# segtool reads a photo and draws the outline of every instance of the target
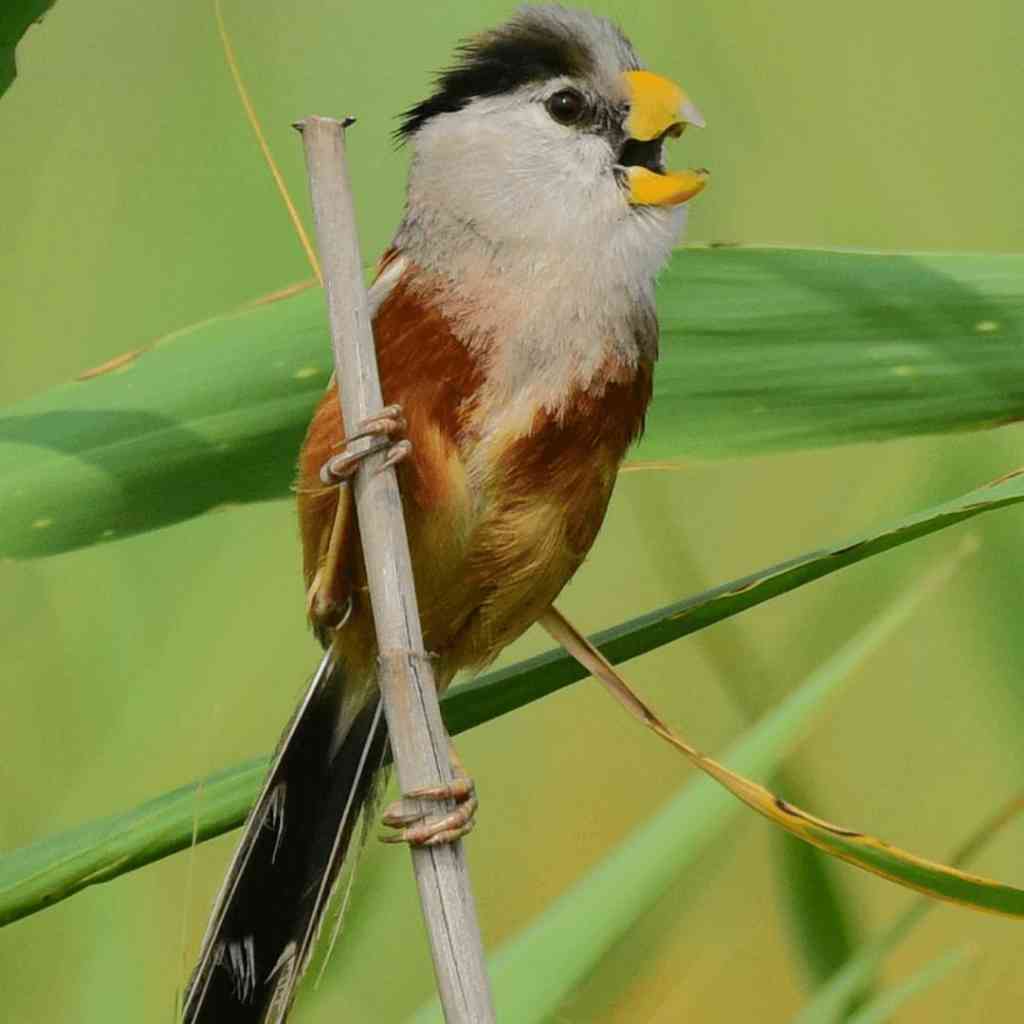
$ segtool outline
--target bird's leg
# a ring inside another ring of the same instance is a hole
[[[397,441],[393,439],[405,430],[407,425],[400,405],[391,405],[384,408],[377,414],[362,421],[355,432],[342,439],[337,446],[342,449],[340,453],[331,457],[320,470],[320,480],[327,485],[346,483],[354,474],[360,462],[368,456],[384,450],[388,456],[378,469],[378,473],[408,457],[413,447],[407,439]],[[382,434],[384,439],[358,451],[346,450],[353,441]]]
[[[395,442],[394,437],[407,429],[400,405],[392,405],[384,408],[376,415],[360,422],[356,431],[339,442],[340,453],[331,457],[321,468],[320,477],[324,484],[346,486],[361,462],[368,455],[383,451],[388,453],[378,472],[401,461],[411,453],[412,445],[406,438]],[[340,604],[336,599],[338,575],[347,519],[351,514],[351,503],[340,494],[333,520],[331,534],[319,567],[307,592],[307,615],[319,634],[338,629],[345,623],[352,607],[351,597]],[[356,452],[346,451],[347,447],[354,441],[376,435],[383,435],[385,439]]]
[[[408,843],[414,846],[428,846],[454,842],[473,830],[478,803],[473,780],[468,776],[451,740],[449,738],[449,760],[454,778],[450,784],[415,790],[389,805],[382,816],[382,824],[400,831],[393,835],[387,834],[380,837],[385,843]],[[418,801],[444,801],[453,800],[456,806],[449,812],[437,817],[431,817],[417,806]]]
[[[341,551],[346,521],[351,514],[350,503],[343,500],[343,494],[339,499],[333,519],[331,533],[326,550],[307,592],[306,608],[308,617],[318,634],[339,629],[345,624],[352,609],[352,599],[351,594],[340,604],[336,598],[337,588],[336,582],[341,561]]]

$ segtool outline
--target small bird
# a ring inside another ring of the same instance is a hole
[[[681,87],[644,68],[624,34],[607,19],[559,6],[529,6],[504,24],[463,43],[431,96],[405,112],[396,136],[413,148],[405,212],[369,294],[385,408],[354,436],[376,436],[398,471],[425,640],[442,691],[458,671],[485,665],[543,615],[584,560],[602,524],[620,462],[643,428],[659,342],[652,284],[685,226],[685,202],[703,188],[706,171],[667,172],[663,160],[663,142],[704,121]],[[362,455],[348,452],[333,384],[316,410],[301,452],[297,491],[309,618],[327,653],[281,741],[216,905],[184,1003],[186,1024],[268,1024],[285,1020],[360,814],[372,799],[388,742],[375,679],[375,637],[349,478]],[[476,805],[475,789],[453,754],[453,785],[413,796],[456,801],[453,810],[426,817],[408,814],[400,801],[383,815],[398,841],[420,844],[454,841],[471,829]]]

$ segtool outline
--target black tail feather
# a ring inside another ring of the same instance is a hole
[[[364,804],[371,798],[388,737],[378,698],[373,698],[356,716],[342,737],[339,733],[344,689],[340,671],[329,651],[284,735],[263,790],[249,819],[217,904],[185,999],[184,1024],[270,1024],[282,1021],[291,1004],[296,983],[307,962],[322,917]]]

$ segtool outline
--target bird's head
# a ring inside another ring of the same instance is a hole
[[[684,203],[704,187],[706,171],[667,172],[662,154],[666,140],[679,136],[688,125],[704,126],[702,116],[683,90],[673,82],[644,68],[630,43],[612,22],[586,12],[556,6],[524,7],[508,23],[461,44],[455,64],[437,78],[435,93],[406,112],[397,136],[413,146],[405,235],[450,235],[453,248],[482,246],[512,256],[546,246],[548,251],[595,256],[617,253],[651,273],[661,264],[682,228]]]

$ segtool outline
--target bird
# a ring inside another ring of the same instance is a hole
[[[385,407],[346,439],[333,383],[317,406],[300,453],[296,490],[309,620],[326,653],[285,731],[215,905],[184,1001],[185,1024],[278,1024],[287,1018],[343,861],[372,805],[388,747],[375,675],[376,644],[350,480],[363,455],[348,447],[356,437],[372,436],[398,474],[425,642],[441,691],[459,671],[482,667],[546,613],[589,553],[606,513],[620,463],[643,429],[659,345],[653,282],[684,230],[687,202],[706,185],[706,170],[667,171],[664,142],[705,121],[682,87],[646,68],[619,26],[602,16],[564,6],[527,6],[499,26],[464,40],[427,98],[405,110],[395,136],[412,150],[404,212],[368,294]],[[383,815],[398,841],[421,844],[456,841],[474,826],[475,788],[453,751],[453,784],[414,796],[450,800],[437,816],[408,815],[401,800]]]

